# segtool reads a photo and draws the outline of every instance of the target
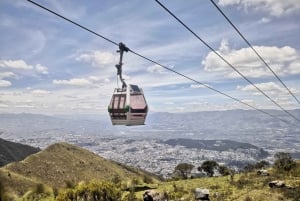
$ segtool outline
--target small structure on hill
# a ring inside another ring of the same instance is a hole
[[[207,201],[211,200],[209,198],[209,191],[210,190],[206,189],[197,188],[194,190],[195,200],[203,200]]]
[[[285,185],[284,181],[280,181],[277,180],[269,182],[269,187],[272,188],[276,187],[277,188],[281,188],[285,187]]]
[[[143,200],[146,201],[163,201],[165,200],[163,195],[160,193],[156,191],[152,190],[148,190],[144,192],[143,196]]]
[[[291,189],[295,189],[295,187],[290,185],[286,185],[284,181],[280,181],[277,180],[269,182],[269,187],[272,188],[284,188]]]
[[[266,170],[258,170],[257,173],[257,175],[265,176],[269,176],[270,175],[268,171]]]

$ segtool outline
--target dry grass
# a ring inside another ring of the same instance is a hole
[[[0,169],[2,177],[7,177],[9,171],[12,177],[6,179],[5,184],[17,194],[21,194],[29,190],[37,183],[42,183],[52,187],[62,188],[66,186],[66,183],[71,183],[76,184],[81,181],[102,180],[111,180],[117,176],[121,181],[126,183],[134,178],[142,182],[145,176],[153,178],[149,173],[149,175],[145,172],[135,170],[128,167],[122,166],[114,162],[105,159],[97,155],[79,147],[65,143],[59,143],[50,146],[46,149],[36,154],[29,156],[23,161],[12,163]],[[13,188],[17,186],[21,186],[21,188]],[[153,181],[157,181],[154,177]]]
[[[287,175],[279,174],[270,170],[270,176],[260,176],[253,173],[243,173],[234,176],[233,182],[229,176],[221,177],[204,178],[164,182],[160,182],[152,175],[145,172],[130,168],[102,158],[97,155],[76,146],[64,143],[61,143],[53,145],[42,151],[27,158],[23,161],[10,164],[0,169],[0,180],[8,187],[11,194],[19,197],[33,188],[39,183],[45,184],[48,187],[64,188],[66,184],[71,185],[84,181],[88,182],[94,180],[112,180],[117,178],[125,185],[133,185],[130,181],[137,181],[142,183],[146,176],[154,181],[152,187],[156,186],[158,191],[168,194],[177,200],[183,198],[183,200],[193,200],[193,190],[196,188],[209,188],[211,200],[218,201],[254,201],[258,200],[261,201],[280,200],[291,201],[294,199],[284,197],[284,191],[276,189],[271,189],[267,184],[273,180],[284,180],[286,184],[300,188],[300,162],[297,163],[297,169],[292,173]],[[137,198],[142,198],[143,191],[135,193]],[[54,200],[52,194],[46,200]]]

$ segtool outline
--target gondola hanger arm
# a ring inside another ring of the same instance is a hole
[[[119,63],[117,64],[116,65],[117,70],[117,74],[119,77],[122,83],[122,87],[123,89],[127,87],[127,85],[123,77],[122,76],[122,68],[123,62],[122,64],[124,50],[126,52],[130,51],[129,50],[128,46],[127,48],[126,45],[121,42],[119,44],[119,50],[116,51],[119,53],[120,53]]]

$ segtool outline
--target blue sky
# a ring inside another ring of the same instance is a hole
[[[115,65],[118,61],[117,46],[116,46],[49,13],[24,0],[0,0],[0,112],[29,112],[47,114],[105,114],[113,91],[117,84],[116,70]],[[166,66],[261,109],[279,109],[252,87],[176,21],[154,1],[129,0],[125,1],[110,0],[94,1],[76,1],[72,0],[56,1],[37,0],[38,3],[116,42],[123,42],[131,49]],[[279,0],[214,0],[296,96],[300,99],[300,23],[300,0],[283,1]],[[300,106],[287,92],[221,15],[209,0],[169,1],[160,1],[173,12],[203,39],[259,87],[286,109],[296,109]],[[151,112],[182,112],[215,110],[250,109],[243,105],[196,84],[130,53],[125,53],[123,71],[127,83],[136,84],[143,88]]]

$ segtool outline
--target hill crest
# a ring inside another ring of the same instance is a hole
[[[0,178],[2,171],[2,176],[9,187],[11,178],[7,178],[6,175],[8,172],[16,178],[24,177],[33,181],[36,183],[42,183],[54,187],[65,187],[67,181],[75,184],[82,181],[103,180],[112,180],[117,177],[122,181],[130,181],[134,178],[143,181],[144,177],[149,177],[156,180],[152,175],[141,170],[134,169],[103,158],[95,154],[80,147],[66,143],[56,143],[39,152],[28,157],[22,161],[9,164],[0,169]],[[26,191],[24,188],[22,191]]]

